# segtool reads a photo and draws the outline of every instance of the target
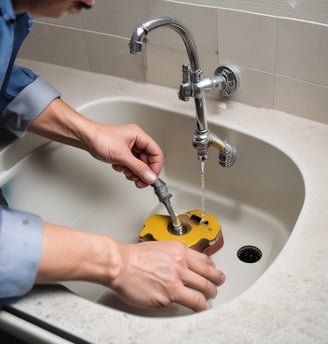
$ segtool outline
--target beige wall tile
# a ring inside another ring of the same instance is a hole
[[[117,76],[134,80],[145,81],[144,55],[130,55],[128,45],[129,40],[125,38],[104,34],[95,33],[85,31],[85,37],[90,71]]]
[[[277,52],[277,73],[286,76],[293,77],[298,79],[323,85],[328,85],[328,26],[320,25],[312,23],[286,19],[279,19],[279,28]]]
[[[183,63],[188,63],[188,59],[185,53],[180,51],[174,50],[157,45],[149,44],[147,47],[147,61],[146,68],[147,82],[178,89],[181,82],[182,74],[181,69]]]
[[[204,76],[212,76],[218,65],[217,46],[217,10],[212,8],[166,2],[158,0],[156,4],[152,4],[150,12],[152,19],[157,17],[166,16],[173,17],[178,20],[190,30],[196,45],[200,61],[200,66],[203,71]],[[148,34],[147,39],[147,46],[146,50],[147,54],[146,64],[147,72],[147,81],[150,82],[178,89],[182,79],[182,64],[190,64],[185,46],[181,37],[172,29],[163,27],[155,30]]]
[[[302,82],[302,81],[285,77],[281,77],[277,76],[276,82],[274,108],[286,112],[310,119],[328,124],[328,87],[309,83]]]
[[[88,60],[83,31],[70,28],[53,25],[49,25],[48,29],[49,31],[49,38],[52,46],[53,46],[56,64],[62,65],[84,70],[88,70]]]
[[[158,1],[151,5],[150,15],[152,19],[161,16],[170,16],[175,18],[188,27],[196,43],[199,54],[203,54],[217,55],[218,46],[217,45],[217,9],[213,8],[185,4],[181,4],[162,1]],[[173,30],[161,28],[153,31],[149,36],[149,41],[158,44],[178,50],[185,51],[184,45],[181,39],[176,32],[173,32]]]
[[[50,23],[63,26],[73,27],[78,28],[82,28],[82,13],[84,12],[82,12],[78,14],[70,14],[66,13],[60,17],[58,18],[46,18],[48,17],[36,18],[36,22],[41,22]]]
[[[152,0],[137,0],[139,1],[131,0],[117,1],[109,0],[97,0],[94,8],[90,11],[83,11],[83,25],[84,29],[121,36],[126,38],[130,37],[136,26],[141,22],[149,18],[149,4]]]
[[[263,15],[258,15],[250,13],[231,10],[219,9],[218,29],[219,51],[220,63],[226,63],[233,64],[247,68],[251,68],[271,73],[275,73],[275,61],[277,30],[277,18]]]
[[[255,70],[239,67],[240,87],[235,95],[232,96],[232,99],[241,102],[258,107],[272,108],[273,104],[275,78],[275,74],[266,73],[261,71]]]
[[[308,21],[319,22],[324,24],[328,24],[328,4],[327,0],[164,0],[167,1],[171,1],[183,3],[183,2],[196,3],[204,5],[210,5],[219,7],[246,11],[251,12],[278,16],[282,16],[290,18],[295,18]]]
[[[146,66],[147,82],[148,82],[164,86],[176,88],[178,91],[182,78],[182,64],[189,64],[189,60],[185,51],[176,50],[156,44],[147,44],[146,51],[147,60]],[[213,56],[206,54],[200,56],[201,66],[204,77],[211,77],[218,66],[218,60],[217,56]]]
[[[51,63],[56,63],[55,56],[55,49],[49,38],[49,25],[44,23],[34,23],[33,29],[30,35],[26,39],[19,53],[19,57],[40,61]]]

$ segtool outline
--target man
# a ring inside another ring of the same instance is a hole
[[[174,301],[197,311],[208,309],[207,299],[216,296],[216,286],[222,284],[225,278],[223,273],[216,269],[210,258],[203,254],[194,251],[177,242],[149,242],[127,245],[107,236],[79,231],[43,222],[39,216],[11,209],[3,205],[0,209],[0,305],[12,302],[27,293],[34,284],[68,280],[82,280],[102,284],[116,291],[125,302],[131,305],[144,308],[166,306]],[[20,137],[28,131],[87,151],[96,158],[112,164],[115,170],[123,173],[140,188],[146,187],[155,181],[161,170],[163,161],[162,152],[156,143],[136,125],[111,126],[97,123],[80,115],[61,100],[59,92],[32,71],[14,65],[14,61],[21,44],[31,28],[32,22],[30,16],[47,16],[56,17],[66,12],[77,13],[82,7],[91,8],[95,0],[74,1],[70,0],[0,0],[0,126]]]

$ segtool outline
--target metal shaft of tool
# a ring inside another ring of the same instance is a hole
[[[182,230],[182,225],[179,219],[176,215],[173,209],[171,204],[170,199],[173,195],[169,193],[165,182],[159,178],[151,185],[154,189],[154,191],[158,198],[161,203],[163,203],[169,214],[171,218],[173,227],[179,232]]]

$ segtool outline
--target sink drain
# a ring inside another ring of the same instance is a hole
[[[262,253],[260,249],[254,246],[250,245],[247,245],[240,248],[237,253],[238,258],[243,262],[248,263],[254,263],[260,260],[262,256]]]

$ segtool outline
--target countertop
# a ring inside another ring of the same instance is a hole
[[[328,161],[327,157],[328,145],[328,125],[269,109],[261,109],[234,102],[222,103],[208,101],[208,120],[256,136],[283,150],[298,166],[303,176],[305,184],[305,201],[300,215],[289,239],[276,260],[252,286],[238,297],[227,303],[203,312],[176,318],[148,318],[127,314],[83,299],[61,288],[39,287],[13,305],[14,309],[65,331],[88,342],[100,344],[105,343],[277,343],[327,343],[328,333],[328,234],[327,230],[328,220]],[[112,97],[129,97],[185,113],[194,114],[193,102],[184,103],[177,99],[177,90],[148,84],[137,83],[114,77],[86,72],[58,66],[23,60],[23,64],[31,68],[61,90],[63,99],[75,108],[101,98]]]

